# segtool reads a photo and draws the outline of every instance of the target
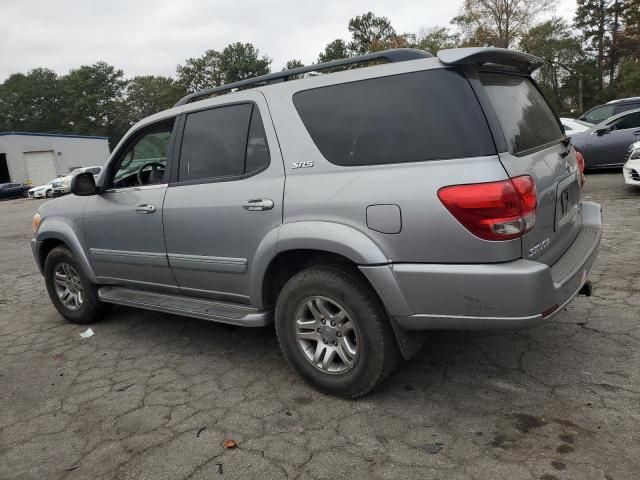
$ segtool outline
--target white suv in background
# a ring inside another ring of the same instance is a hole
[[[102,166],[92,166],[90,167],[85,167],[77,168],[71,171],[68,175],[59,178],[52,182],[53,196],[59,196],[68,194],[70,191],[71,180],[75,175],[80,173],[89,172],[93,174],[96,180],[102,169]]]

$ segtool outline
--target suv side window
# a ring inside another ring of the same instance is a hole
[[[134,135],[117,158],[110,170],[110,174],[106,181],[105,186],[119,188],[141,185],[138,179],[140,175],[143,185],[165,183],[167,178],[166,165],[170,141],[175,119],[173,118],[142,129],[142,130]]]
[[[210,109],[187,114],[182,141],[178,181],[184,181],[210,179],[225,177],[235,177],[243,174],[250,116],[252,108],[252,104],[238,104]]]
[[[329,162],[342,166],[355,166],[388,164],[491,155],[495,153],[495,147],[484,115],[468,81],[461,73],[453,69],[435,69],[345,83],[301,91],[294,95],[293,102],[302,121],[318,149]]]
[[[270,155],[263,123],[258,107],[254,105],[252,110],[252,114],[249,129],[246,154],[245,167],[244,173],[248,175],[264,170],[270,164]]]

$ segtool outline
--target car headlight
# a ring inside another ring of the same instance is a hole
[[[32,222],[32,229],[34,234],[36,233],[41,222],[41,217],[39,213],[37,211],[34,215]]]
[[[629,157],[629,160],[633,160],[640,159],[640,148],[636,148],[636,149],[632,151]]]

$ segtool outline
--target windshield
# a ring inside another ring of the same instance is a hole
[[[613,105],[604,105],[595,107],[590,110],[580,117],[580,120],[584,120],[593,124],[599,123],[605,120],[614,114],[615,106]]]

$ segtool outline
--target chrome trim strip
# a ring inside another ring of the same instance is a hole
[[[168,261],[165,253],[151,252],[131,251],[115,250],[95,248],[90,249],[92,259],[98,261],[139,265],[158,266],[168,266]]]
[[[110,188],[103,190],[103,193],[115,193],[127,191],[136,191],[151,190],[165,188],[169,187],[167,182],[163,184],[155,184],[139,186],[128,187],[114,188]]]
[[[172,268],[179,268],[191,270],[202,270],[215,272],[236,273],[244,273],[247,271],[248,261],[244,258],[205,256],[184,254],[168,253],[168,257],[169,263]]]

